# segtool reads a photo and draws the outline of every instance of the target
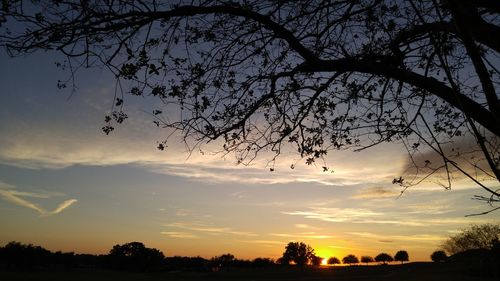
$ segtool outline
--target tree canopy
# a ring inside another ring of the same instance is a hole
[[[375,261],[378,262],[383,262],[381,263],[386,264],[388,262],[392,262],[393,260],[392,256],[386,253],[380,253],[375,257]]]
[[[341,263],[339,259],[335,257],[330,257],[327,262],[328,264],[332,265],[339,264]]]
[[[480,180],[489,179],[497,185],[500,180],[500,107],[497,90],[500,80],[498,57],[500,50],[500,4],[495,0],[467,1],[451,0],[396,1],[392,0],[328,1],[175,1],[132,0],[114,1],[32,1],[28,6],[24,1],[4,0],[0,12],[0,43],[12,57],[44,49],[63,53],[68,59],[58,64],[71,72],[71,79],[59,81],[59,87],[70,86],[76,71],[82,68],[105,67],[116,76],[118,93],[102,130],[108,134],[128,117],[124,106],[134,95],[158,100],[157,106],[151,109],[153,121],[157,126],[181,132],[185,140],[194,146],[221,139],[224,151],[235,153],[238,163],[249,163],[263,151],[274,153],[273,161],[284,149],[296,150],[308,165],[323,158],[329,150],[350,148],[362,150],[384,142],[401,142],[409,152],[411,167],[404,176],[393,181],[406,187],[417,184],[431,175],[441,175],[446,188],[451,187],[453,174],[462,173],[492,195],[476,199],[498,203],[500,193]],[[168,137],[157,145],[160,150],[168,148]],[[474,148],[460,146],[468,139],[473,139]],[[428,151],[434,152],[439,158],[426,157]]]
[[[350,254],[346,256],[342,259],[342,263],[345,264],[347,264],[352,265],[350,264],[355,264],[359,263],[359,259],[354,255]]]
[[[445,252],[441,250],[437,250],[439,251],[434,251],[430,256],[432,261],[437,262],[443,262],[447,260],[447,256]]]
[[[369,256],[362,256],[361,258],[361,262],[364,263],[368,264],[369,263],[374,262],[374,261],[373,257]]]
[[[408,252],[404,250],[400,250],[395,254],[394,259],[396,261],[400,261],[402,263],[406,261],[409,261],[409,257]]]
[[[291,262],[293,262],[299,266],[303,266],[314,260],[315,256],[314,249],[308,245],[302,242],[289,242],[285,248],[285,252],[283,254],[281,259],[283,263],[288,264]]]
[[[110,251],[108,256],[112,267],[119,269],[122,269],[136,271],[145,271],[155,269],[164,264],[164,256],[162,252],[157,249],[153,248],[147,248],[143,243],[139,242],[130,242],[122,245],[115,245]]]
[[[466,250],[481,249],[492,249],[495,244],[500,240],[500,224],[484,224],[480,225],[472,225],[461,232],[455,235],[449,237],[444,243],[442,247],[445,251],[451,255],[466,251]]]

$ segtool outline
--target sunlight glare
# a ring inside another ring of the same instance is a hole
[[[327,261],[328,263],[328,258],[323,258],[321,262],[321,265],[327,265],[328,264]]]

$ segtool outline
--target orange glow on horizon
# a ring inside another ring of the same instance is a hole
[[[320,257],[327,261],[329,258],[335,256],[336,253],[330,248],[323,248],[323,247],[315,250],[315,254]]]
[[[330,257],[326,257],[322,259],[321,264],[322,265],[326,266],[327,264],[328,266],[328,258]]]

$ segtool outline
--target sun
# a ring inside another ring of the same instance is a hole
[[[321,262],[321,265],[328,265],[328,258],[323,258]]]

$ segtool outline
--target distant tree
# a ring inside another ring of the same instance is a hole
[[[201,257],[189,257],[175,256],[173,257],[169,257],[165,258],[166,270],[170,271],[175,270],[180,270],[194,272],[205,271],[209,271],[209,261]]]
[[[393,260],[392,256],[386,253],[381,253],[375,257],[375,261],[378,262],[383,262],[381,263],[386,264],[388,262],[392,262]]]
[[[52,257],[52,253],[48,250],[40,246],[35,246],[31,244],[25,244],[15,241],[10,242],[0,249],[0,263],[5,263],[8,268],[14,268],[23,270],[27,269],[31,269],[35,267],[45,267],[50,265]]]
[[[310,261],[312,265],[317,267],[320,266],[323,260],[323,258],[315,255],[313,255],[310,259]]]
[[[335,257],[330,257],[327,262],[328,264],[332,265],[339,264],[341,263],[339,259]]]
[[[443,262],[447,260],[447,256],[445,252],[441,250],[437,250],[439,251],[434,251],[430,256],[432,261],[437,262]]]
[[[373,257],[369,256],[362,256],[361,258],[361,262],[363,263],[367,263],[366,264],[374,262],[374,261]]]
[[[354,255],[350,254],[346,256],[342,259],[342,263],[345,264],[347,264],[352,265],[350,264],[355,264],[359,263],[359,261],[357,257]]]
[[[290,242],[286,247],[282,257],[282,264],[289,264],[291,261],[300,266],[304,266],[311,260],[314,255],[314,249],[308,245],[302,242]]]
[[[73,252],[64,253],[60,251],[52,252],[40,246],[36,246],[31,244],[25,244],[15,241],[13,241],[0,248],[0,268],[20,270],[47,269],[45,268],[58,269],[66,269],[74,267],[76,264],[76,258]]]
[[[275,263],[273,259],[267,258],[255,258],[252,262],[253,266],[256,267],[267,267],[275,265]]]
[[[290,262],[291,261],[282,257],[281,257],[277,259],[276,262],[277,264],[282,265],[289,265]]]
[[[477,225],[471,225],[468,229],[463,229],[461,233],[451,236],[445,241],[442,247],[447,253],[451,255],[468,250],[477,249],[492,249],[495,239],[500,239],[500,224],[491,224],[487,224]]]
[[[234,255],[227,253],[229,254],[224,254],[220,256],[212,257],[211,261],[210,262],[212,266],[212,270],[214,271],[218,271],[224,268],[226,268],[232,265],[236,260],[234,256]]]
[[[108,256],[110,260],[110,264],[112,268],[136,271],[146,271],[158,269],[162,265],[164,264],[164,256],[162,252],[153,248],[147,248],[142,242],[131,242],[121,245],[115,245],[110,251]]]
[[[400,250],[395,254],[394,259],[396,261],[400,261],[402,263],[406,261],[409,261],[409,257],[408,252],[404,250]]]

